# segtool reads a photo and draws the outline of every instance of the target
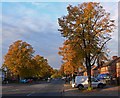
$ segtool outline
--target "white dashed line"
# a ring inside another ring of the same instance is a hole
[[[34,92],[31,93],[26,95],[27,96],[31,96]]]

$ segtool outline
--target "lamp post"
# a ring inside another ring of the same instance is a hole
[[[6,67],[4,68],[5,74],[5,83],[8,83],[7,76],[7,68]]]

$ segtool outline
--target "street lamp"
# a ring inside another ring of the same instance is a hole
[[[5,74],[5,83],[8,83],[7,78],[7,68],[6,67],[4,68]]]

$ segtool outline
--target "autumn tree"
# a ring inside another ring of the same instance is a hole
[[[53,70],[54,72],[51,76],[51,78],[58,78],[62,77],[61,72],[60,74],[60,70],[55,69]]]
[[[78,49],[79,52],[78,52],[80,59],[84,60],[84,64],[87,70],[88,79],[89,87],[90,89],[91,87],[91,67],[95,64],[96,60],[97,59],[99,54],[104,53],[105,49],[106,51],[106,46],[107,42],[111,39],[110,33],[113,32],[114,26],[115,28],[114,21],[115,20],[110,19],[110,13],[106,12],[104,8],[100,4],[100,3],[93,2],[89,2],[87,3],[83,3],[73,7],[74,6],[70,5],[67,8],[68,13],[67,15],[60,18],[58,18],[58,22],[60,27],[62,27],[58,30],[61,32],[62,36],[66,38],[69,42],[66,44],[70,45],[69,44],[74,48],[74,50]]]
[[[70,75],[73,76],[73,75],[76,71],[77,73],[79,68],[84,69],[83,62],[83,60],[81,59],[79,59],[80,54],[79,56],[78,53],[79,52],[78,49],[80,47],[76,48],[76,51],[74,47],[73,48],[71,44],[67,44],[71,41],[67,40],[63,43],[63,47],[58,48],[61,50],[57,53],[62,56],[63,56],[63,63],[61,67],[65,68],[63,70],[66,75]]]
[[[50,77],[53,73],[53,68],[48,64],[48,60],[43,57],[44,56],[36,55],[33,59],[35,62],[35,67],[36,71],[35,69],[36,73],[36,77],[42,77],[40,78],[46,77]]]
[[[31,63],[31,60],[33,56],[34,51],[31,45],[27,43],[22,41],[23,40],[19,40],[15,42],[11,45],[10,46],[8,52],[5,56],[4,58],[4,62],[3,66],[4,65],[3,67],[5,67],[9,69],[13,74],[18,76],[19,79],[19,75],[21,77],[26,77],[30,76],[34,74],[32,70],[33,66]]]
[[[64,65],[62,64],[59,70],[59,73],[62,75],[60,76],[65,76],[64,69]]]

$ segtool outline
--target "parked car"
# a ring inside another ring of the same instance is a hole
[[[33,79],[27,79],[28,84],[29,83],[32,83],[33,81]]]
[[[72,83],[72,85],[80,90],[84,88],[88,87],[88,77],[86,76],[77,76],[75,77],[75,81],[74,86]],[[96,78],[92,77],[91,76],[92,86],[93,87],[103,88],[106,84],[106,82],[102,82],[97,80]]]
[[[49,81],[52,79],[48,78],[47,82],[51,82]]]
[[[22,79],[21,78],[20,83],[28,83],[27,79]]]
[[[22,79],[21,78],[20,83],[32,83],[33,79]]]
[[[67,77],[62,77],[62,80],[65,80],[66,78]]]
[[[105,81],[110,80],[111,80],[112,77],[107,73],[105,74],[99,74],[97,77],[98,80],[107,80]]]

